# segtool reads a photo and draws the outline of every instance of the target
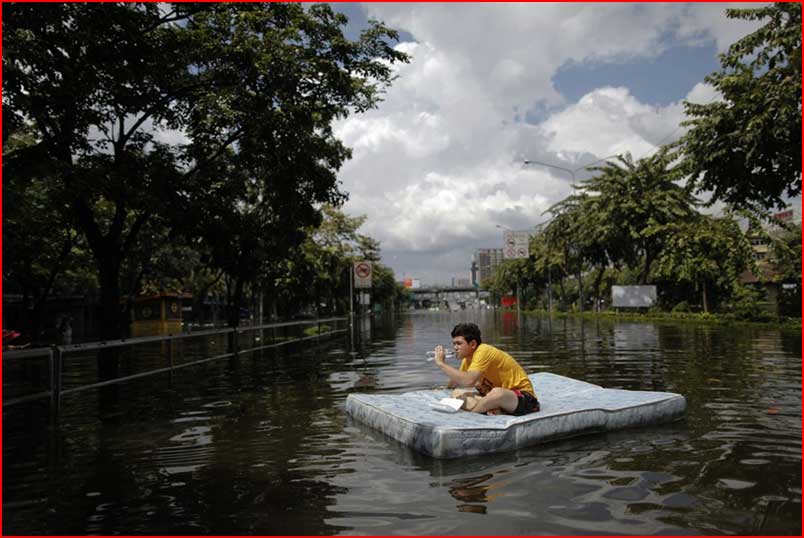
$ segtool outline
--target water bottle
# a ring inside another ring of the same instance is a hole
[[[435,350],[426,352],[425,357],[427,361],[433,361],[435,357]],[[445,349],[444,352],[445,359],[453,358],[456,356],[455,355],[454,351]]]

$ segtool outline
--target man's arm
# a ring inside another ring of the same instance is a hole
[[[461,387],[473,387],[482,374],[482,372],[476,371],[466,371],[464,372],[449,365],[445,362],[442,355],[437,354],[435,360],[437,366],[448,376],[450,380],[447,386],[448,388]]]

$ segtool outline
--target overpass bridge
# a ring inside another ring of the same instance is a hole
[[[452,310],[463,309],[467,307],[477,307],[488,302],[488,298],[490,294],[488,290],[481,288],[477,288],[470,286],[433,286],[429,287],[412,289],[408,290],[411,298],[411,302],[415,308],[429,308],[433,306],[446,307]]]

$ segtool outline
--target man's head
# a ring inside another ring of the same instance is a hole
[[[480,330],[474,323],[462,323],[455,326],[451,333],[453,341],[453,347],[458,358],[462,359],[471,357],[477,347],[482,343]]]

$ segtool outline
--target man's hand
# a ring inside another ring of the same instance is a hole
[[[440,366],[445,364],[445,352],[442,345],[441,347],[440,345],[435,347],[435,358],[434,358],[436,365]]]

